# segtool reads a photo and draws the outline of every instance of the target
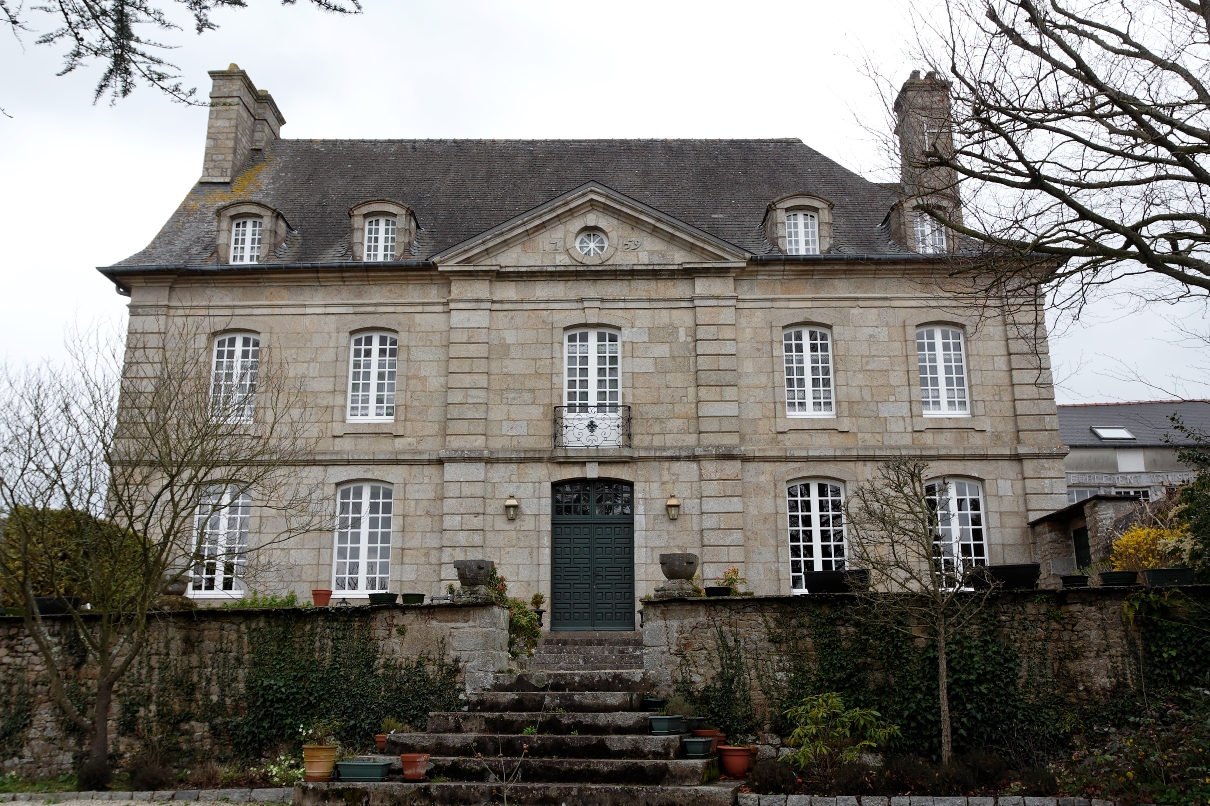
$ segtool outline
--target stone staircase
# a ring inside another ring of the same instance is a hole
[[[467,711],[430,714],[426,733],[390,734],[386,747],[398,773],[398,753],[431,753],[427,782],[406,783],[396,776],[384,783],[305,784],[296,791],[294,806],[408,806],[426,804],[469,806],[503,803],[540,806],[732,806],[738,782],[718,782],[717,760],[685,759],[680,736],[651,736],[648,713],[637,710],[648,685],[642,667],[642,638],[634,633],[557,633],[544,639],[520,672],[496,675],[492,689],[469,699]]]

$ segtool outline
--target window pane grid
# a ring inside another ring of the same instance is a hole
[[[789,255],[819,254],[818,233],[818,219],[814,213],[795,212],[786,214],[787,229],[786,240],[786,250]]]
[[[259,338],[252,335],[231,335],[216,339],[211,390],[211,410],[215,415],[226,419],[249,420],[253,415],[259,359]]]
[[[922,254],[938,254],[946,252],[946,235],[943,225],[925,212],[916,212],[914,218],[914,229],[917,251]]]
[[[393,419],[395,415],[395,405],[398,353],[398,338],[387,334],[367,334],[353,338],[350,359],[350,377],[348,419]]]
[[[246,491],[233,497],[234,489],[230,487],[209,489],[203,496],[195,522],[197,538],[196,557],[190,591],[197,593],[239,592],[243,590],[240,578],[245,570],[250,514],[250,496]]]
[[[794,329],[783,333],[783,345],[787,414],[791,416],[820,415],[834,414],[830,336],[826,331],[811,329]]]
[[[964,414],[969,413],[962,334],[960,330],[950,328],[930,327],[917,330],[918,365],[919,369],[922,409],[925,414]]]
[[[387,485],[357,484],[341,488],[338,495],[335,544],[333,558],[333,590],[343,592],[375,592],[388,590],[393,508],[393,488]]]
[[[365,221],[364,260],[368,262],[374,262],[391,261],[395,259],[397,226],[397,220],[392,217],[377,217]]]
[[[795,593],[807,591],[804,574],[812,571],[845,570],[844,508],[843,491],[840,485],[827,482],[809,481],[788,485],[787,492],[790,562],[792,589]]]
[[[980,485],[976,481],[962,480],[933,482],[926,485],[926,493],[937,517],[937,530],[934,542],[935,552],[941,563],[943,573],[952,574],[956,581],[974,567],[986,565],[986,542],[984,510]]]
[[[230,253],[230,263],[258,263],[261,244],[262,222],[257,219],[244,219],[233,222],[232,227],[232,237]]]

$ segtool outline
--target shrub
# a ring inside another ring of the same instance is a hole
[[[872,709],[846,709],[840,695],[834,692],[805,697],[799,705],[786,711],[786,716],[794,726],[788,741],[790,746],[799,750],[788,757],[793,764],[801,769],[811,766],[819,766],[824,775],[829,775],[837,765],[857,761],[863,753],[870,752],[900,736],[899,728],[883,720],[878,712]]]
[[[976,788],[978,784],[975,772],[968,765],[958,762],[945,766],[941,766],[936,769],[932,783],[929,788],[931,794],[947,796],[952,795],[965,795]]]
[[[506,579],[498,573],[497,569],[493,568],[487,584],[487,588],[493,600],[509,610],[509,652],[512,657],[531,656],[541,636],[541,629],[538,625],[538,615],[521,599],[509,597]]]
[[[758,793],[767,794],[790,794],[794,792],[800,780],[788,764],[779,760],[764,760],[755,764],[749,774],[748,779],[748,785]]]
[[[1000,788],[1004,783],[1010,768],[1008,761],[1001,756],[984,750],[977,749],[967,752],[958,758],[957,762],[971,771],[976,786],[991,788]]]
[[[112,772],[108,764],[103,761],[87,761],[79,769],[77,775],[77,791],[102,791],[107,790],[112,779]]]
[[[130,763],[130,786],[132,791],[154,791],[167,789],[175,780],[175,774],[157,758],[150,756],[139,756]]]
[[[933,773],[929,765],[920,757],[908,755],[894,755],[888,757],[884,765],[882,778],[885,791],[900,794],[913,793],[926,793],[933,783]]]
[[[1174,562],[1179,562],[1180,548],[1186,538],[1185,533],[1174,529],[1151,526],[1141,526],[1137,525],[1130,528],[1112,543],[1111,558],[1115,570],[1138,571],[1167,567]]]
[[[1053,796],[1058,794],[1059,788],[1057,777],[1054,772],[1044,767],[1035,767],[1026,770],[1021,777],[1022,794],[1026,796]]]
[[[838,767],[833,775],[828,789],[832,795],[866,795],[873,794],[880,789],[882,771],[863,762],[858,761],[842,764]]]

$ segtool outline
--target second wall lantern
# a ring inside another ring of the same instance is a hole
[[[681,505],[674,493],[666,502],[666,511],[669,519],[674,521],[678,519]]]
[[[516,519],[520,504],[511,493],[508,498],[504,503],[505,512],[507,519],[511,521]]]

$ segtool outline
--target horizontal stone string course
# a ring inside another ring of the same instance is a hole
[[[291,803],[295,790],[291,787],[281,788],[187,790],[139,791],[135,792],[119,791],[54,792],[38,793],[20,793],[0,794],[0,802],[48,801],[53,800],[57,802],[68,801],[198,801],[240,803],[254,802],[263,803]]]
[[[982,797],[880,796],[834,796],[784,795],[739,793],[737,806],[1125,806],[1120,802],[1107,800],[1064,797],[1034,797],[1012,796]],[[1140,804],[1137,806],[1153,806],[1153,804]]]

